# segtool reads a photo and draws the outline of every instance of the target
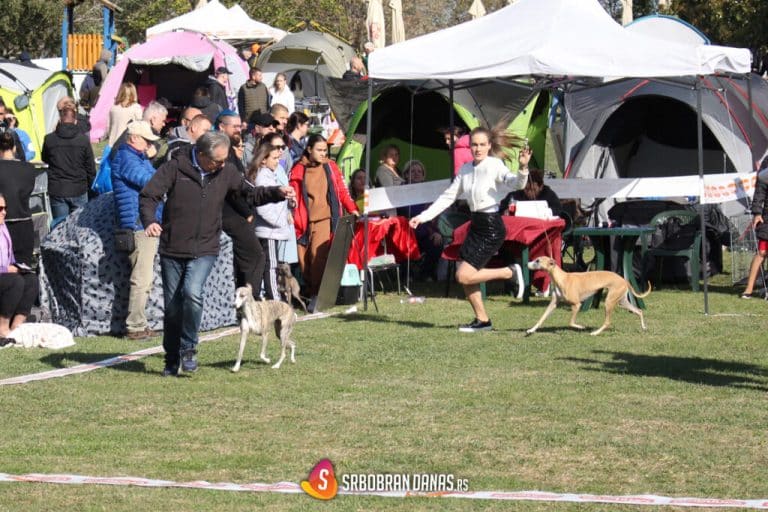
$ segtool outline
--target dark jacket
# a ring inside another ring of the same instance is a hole
[[[269,102],[269,90],[263,82],[255,83],[249,80],[238,90],[238,109],[241,119],[248,122],[253,112],[269,113],[270,109]]]
[[[754,194],[750,210],[753,215],[761,215],[763,218],[763,222],[756,227],[756,234],[758,239],[763,240],[768,240],[768,184],[761,181],[757,180]]]
[[[89,139],[82,132],[78,124],[64,123],[59,123],[55,131],[45,136],[42,152],[42,160],[49,165],[48,174],[48,190],[50,195],[56,197],[75,197],[87,193],[96,173],[94,157]]]
[[[193,98],[191,105],[192,106],[201,110],[202,114],[206,116],[211,122],[213,124],[218,116],[218,115],[222,110],[221,106],[211,101],[211,98],[202,96]]]
[[[211,102],[216,104],[220,106],[222,110],[228,109],[229,107],[226,91],[225,87],[223,85],[213,78],[209,78],[207,85]]]
[[[146,226],[154,222],[155,209],[167,193],[162,219],[162,230],[159,253],[164,256],[178,258],[192,258],[218,254],[221,229],[221,212],[227,194],[241,192],[246,196],[252,206],[284,200],[284,196],[278,187],[252,187],[246,183],[243,176],[228,162],[220,171],[206,174],[203,180],[200,169],[192,163],[196,156],[196,148],[190,145],[186,148],[181,148],[170,161],[161,166],[140,194],[139,202],[141,222]]]
[[[111,166],[111,176],[116,213],[118,220],[118,224],[120,228],[139,230],[144,228],[139,219],[139,193],[155,173],[155,169],[144,153],[136,150],[128,144],[123,144],[115,151],[116,157]],[[161,206],[155,219],[160,220]]]

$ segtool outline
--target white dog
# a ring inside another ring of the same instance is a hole
[[[257,335],[261,335],[262,340],[260,358],[264,363],[270,363],[270,359],[266,355],[266,349],[270,325],[274,325],[276,334],[281,343],[281,354],[279,360],[271,368],[278,369],[286,357],[286,350],[290,345],[291,353],[290,358],[292,363],[295,363],[295,351],[296,343],[290,338],[297,316],[292,306],[282,301],[268,300],[259,301],[253,298],[251,285],[236,289],[235,298],[235,309],[239,312],[241,336],[237,360],[231,371],[235,372],[239,371],[248,335],[252,332]]]
[[[72,333],[66,327],[51,323],[24,323],[9,333],[8,338],[15,340],[15,344],[8,344],[1,348],[11,347],[60,349],[75,345]]]

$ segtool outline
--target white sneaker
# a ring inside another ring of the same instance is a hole
[[[522,269],[520,265],[515,263],[508,267],[513,271],[513,276],[512,281],[517,284],[517,290],[515,295],[517,299],[522,299],[524,294],[524,290],[525,284],[524,282]]]

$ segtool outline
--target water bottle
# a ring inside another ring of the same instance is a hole
[[[426,297],[422,296],[410,296],[405,299],[401,299],[400,302],[402,304],[406,303],[411,304],[422,304],[426,301]]]

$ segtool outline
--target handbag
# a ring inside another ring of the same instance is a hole
[[[114,230],[114,246],[116,251],[129,253],[135,250],[134,230],[130,229],[121,228]]]

